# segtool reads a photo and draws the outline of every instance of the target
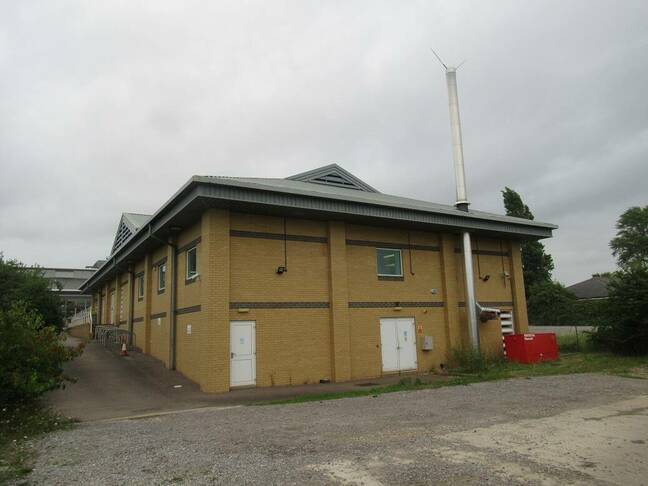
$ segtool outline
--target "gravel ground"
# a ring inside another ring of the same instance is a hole
[[[68,431],[57,432],[33,444],[39,454],[29,481],[33,484],[202,484],[486,484],[638,484],[648,473],[648,381],[600,375],[569,375],[563,376],[513,380],[413,392],[290,405],[256,406],[206,409],[134,420],[87,423]]]

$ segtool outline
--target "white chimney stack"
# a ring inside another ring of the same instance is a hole
[[[454,166],[456,186],[456,208],[467,212],[469,204],[466,187],[461,127],[456,77],[456,68],[444,66],[446,70],[446,75],[449,103],[449,108]],[[462,234],[462,241],[464,260],[466,313],[468,321],[471,343],[474,349],[479,350],[479,331],[477,315],[477,304],[474,286],[473,257],[472,259],[471,237],[469,232],[465,231]]]

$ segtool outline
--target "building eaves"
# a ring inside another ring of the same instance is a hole
[[[200,203],[200,207],[253,208],[264,210],[291,211],[305,215],[319,215],[360,222],[411,225],[456,231],[467,229],[471,231],[523,239],[538,239],[550,237],[556,225],[477,211],[460,211],[453,207],[385,194],[360,191],[283,179],[193,176],[141,227],[111,257],[100,269],[81,286],[82,291],[90,290],[116,271],[125,271],[134,254],[151,242],[159,242],[170,224],[192,205]]]

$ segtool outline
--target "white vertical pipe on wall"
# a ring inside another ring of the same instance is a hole
[[[456,77],[456,67],[446,67],[446,75],[449,103],[449,109],[456,188],[456,207],[461,210],[468,211],[468,201],[466,188],[461,127]],[[479,331],[477,317],[471,242],[470,232],[465,231],[462,235],[464,262],[466,311],[469,327],[471,344],[474,349],[479,350]]]

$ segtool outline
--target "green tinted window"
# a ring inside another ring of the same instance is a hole
[[[379,249],[376,250],[377,254],[377,274],[383,276],[402,276],[401,250],[397,249]]]

